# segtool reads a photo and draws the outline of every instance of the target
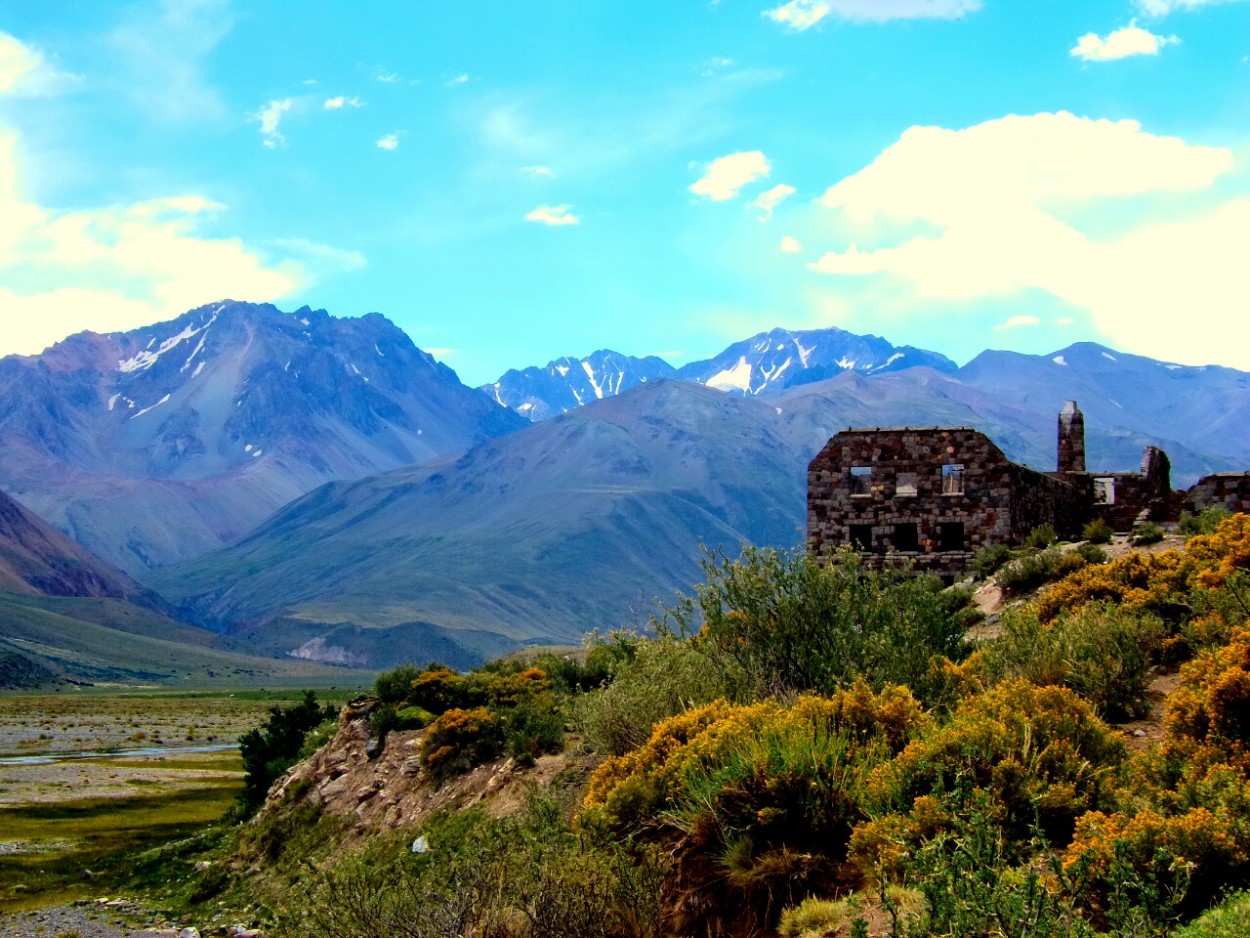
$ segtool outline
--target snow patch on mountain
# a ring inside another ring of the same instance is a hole
[[[740,357],[737,364],[710,377],[704,383],[719,390],[739,390],[746,394],[750,391],[751,385],[752,367],[745,357]]]
[[[155,342],[155,337],[151,338],[146,348],[129,359],[119,360],[117,371],[124,373],[132,373],[137,371],[150,369],[164,354],[186,341],[207,330],[213,325],[224,306],[224,304],[213,311],[208,322],[199,326],[188,325],[179,333],[163,341],[155,352],[149,351]],[[203,338],[200,343],[182,368],[183,371],[198,352],[203,343]]]

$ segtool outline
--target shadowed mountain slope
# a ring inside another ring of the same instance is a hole
[[[379,666],[456,651],[462,662],[527,643],[576,641],[590,628],[614,628],[652,611],[655,596],[668,600],[698,580],[699,542],[736,552],[741,542],[800,544],[805,481],[791,446],[777,433],[775,408],[690,384],[662,380],[475,448],[465,455],[352,483],[329,484],[296,501],[230,548],[155,575],[150,582],[198,619],[266,651]]]

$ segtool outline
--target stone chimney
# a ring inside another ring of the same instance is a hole
[[[1057,468],[1060,473],[1084,473],[1086,469],[1083,415],[1074,400],[1065,402],[1058,416],[1058,453]]]

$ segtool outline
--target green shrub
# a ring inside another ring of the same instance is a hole
[[[1084,543],[1077,546],[1073,551],[1085,560],[1087,564],[1100,564],[1108,562],[1108,555],[1104,550],[1092,543]]]
[[[1228,895],[1219,905],[1188,925],[1174,932],[1174,938],[1245,938],[1250,917],[1250,891],[1242,891]]]
[[[1047,583],[1060,579],[1088,564],[1084,556],[1074,551],[1064,551],[1056,547],[1050,547],[1044,550],[1025,554],[1016,558],[1000,569],[997,575],[997,583],[1007,593],[1017,595],[1027,593]]]
[[[914,925],[904,933],[911,938],[934,935],[953,936],[1015,936],[1019,938],[1094,938],[1095,932],[1084,920],[1072,900],[1062,895],[1042,864],[1034,860],[1020,864],[1013,861],[1014,856],[1032,857],[1044,853],[1046,842],[1032,838],[1023,850],[1007,842],[996,819],[997,808],[984,793],[974,796],[966,811],[955,816],[949,828],[924,841],[915,854],[913,883],[923,897],[923,909]]]
[[[337,708],[331,705],[318,706],[314,691],[305,691],[301,702],[288,707],[275,706],[270,708],[268,717],[263,725],[244,734],[239,742],[245,776],[241,800],[246,810],[253,810],[262,804],[272,784],[296,762],[307,734],[325,722],[337,718]]]
[[[1162,540],[1164,536],[1164,532],[1158,525],[1148,522],[1136,526],[1130,538],[1130,542],[1136,546],[1143,546],[1156,543]]]
[[[375,680],[374,693],[384,704],[398,704],[407,700],[413,682],[424,670],[412,664],[403,664],[392,670],[379,674]]]
[[[438,812],[423,821],[418,831],[430,846],[426,854],[411,853],[415,831],[371,836],[365,849],[303,870],[292,891],[275,902],[277,934],[291,936],[317,935],[332,938],[376,938],[385,934],[410,938],[454,938],[471,935],[511,938],[662,938],[661,889],[668,861],[659,849],[614,843],[573,832],[566,821],[568,806],[549,795],[535,796],[514,816],[492,820],[483,808]]]
[[[1093,603],[1060,615],[1050,623],[1041,624],[1035,606],[1010,610],[1002,616],[1000,635],[986,647],[978,672],[991,683],[1020,677],[1040,686],[1057,685],[1069,687],[1090,702],[1101,715],[1114,718],[1143,716],[1148,710],[1147,691],[1151,667],[1157,658],[1166,631],[1155,616],[1123,610],[1116,605]]]
[[[1091,544],[1106,544],[1112,540],[1113,532],[1105,520],[1099,517],[1091,520],[1084,525],[1082,531],[1082,538]]]
[[[1229,512],[1224,508],[1217,505],[1200,510],[1196,515],[1187,511],[1181,513],[1178,526],[1178,531],[1187,537],[1198,535],[1206,535],[1213,534],[1222,522],[1229,517]]]
[[[1005,544],[995,543],[985,545],[977,551],[972,560],[971,567],[974,573],[978,578],[987,579],[1012,558],[1012,551]]]
[[[1025,538],[1024,544],[1026,548],[1042,550],[1049,547],[1056,543],[1058,538],[1055,528],[1049,523],[1044,523],[1033,528]]]
[[[968,651],[958,613],[971,594],[965,591],[944,592],[940,581],[904,570],[874,571],[861,569],[855,554],[840,556],[823,565],[803,554],[748,547],[737,561],[720,554],[709,554],[703,564],[707,582],[697,587],[697,598],[668,611],[682,633],[693,635],[693,643],[743,676],[733,693],[736,700],[810,692],[829,693],[863,676],[874,688],[903,683],[923,699],[929,691],[930,659],[938,655],[961,661]]]
[[[565,730],[564,719],[550,693],[532,697],[521,702],[507,713],[504,728],[504,748],[507,754],[522,764],[531,764],[537,756],[563,750]]]
[[[574,706],[575,718],[592,749],[607,755],[621,755],[645,743],[656,724],[689,708],[703,705],[730,694],[734,681],[725,671],[725,662],[716,662],[707,650],[670,635],[662,635],[654,639],[634,639],[629,656],[616,658],[614,676],[610,684],[578,698]]]

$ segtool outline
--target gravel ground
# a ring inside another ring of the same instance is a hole
[[[127,900],[100,900],[83,900],[72,904],[0,916],[0,938],[57,938],[62,935],[77,938],[193,938],[200,935],[238,935],[242,938],[261,938],[258,932],[236,930],[242,926],[227,928],[210,928],[203,932],[171,923]]]
[[[0,938],[53,938],[66,933],[84,938],[131,938],[135,936],[154,938],[159,935],[171,938],[178,935],[179,929],[168,927],[167,923],[154,921],[148,924],[140,910],[129,904],[117,908],[90,902],[47,908],[0,917]]]

